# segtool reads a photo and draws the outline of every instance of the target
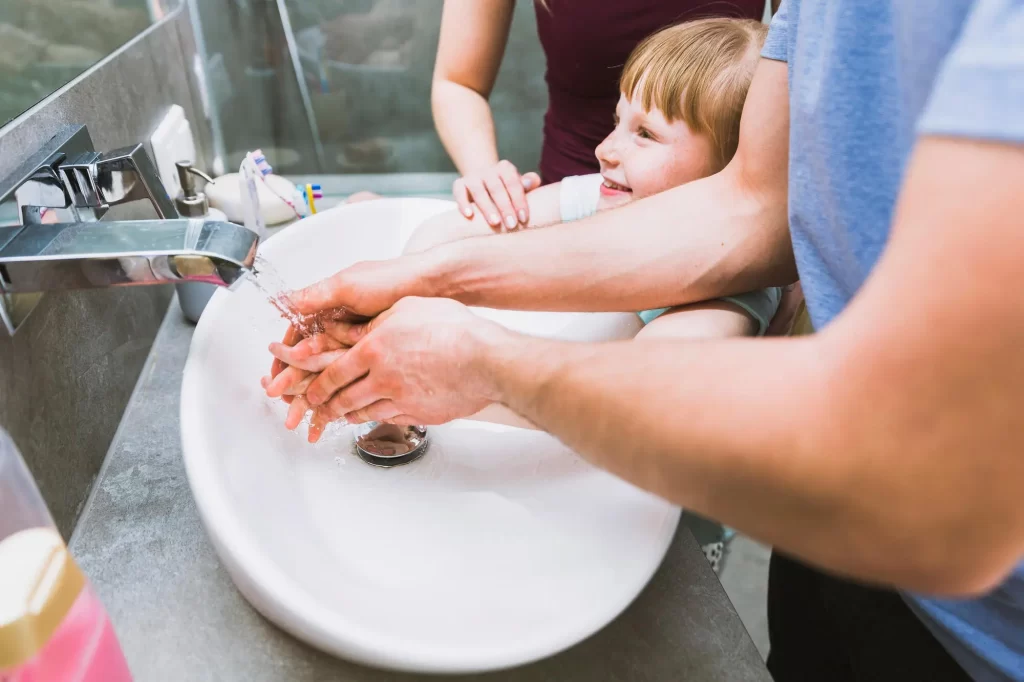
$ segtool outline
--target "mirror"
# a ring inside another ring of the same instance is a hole
[[[153,23],[165,17],[180,4],[180,0],[0,0],[0,126],[5,124],[60,88],[130,40]]]

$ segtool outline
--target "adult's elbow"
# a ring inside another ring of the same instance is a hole
[[[975,556],[973,561],[968,564],[955,566],[950,569],[937,568],[930,573],[920,592],[948,598],[973,598],[983,596],[990,593],[1004,582],[1024,557],[1014,555],[1009,550],[1001,553],[983,556]],[[1010,548],[993,548],[997,550]]]
[[[950,518],[937,522],[933,519],[905,523],[891,516],[869,534],[874,540],[860,544],[862,550],[860,572],[867,580],[896,587],[914,593],[947,598],[970,598],[987,594],[1004,582],[1024,557],[1024,537],[1005,528],[996,533],[993,528],[1004,525],[993,521],[989,515],[963,513],[956,519]]]

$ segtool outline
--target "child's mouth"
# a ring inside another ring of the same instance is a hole
[[[622,185],[608,179],[609,178],[604,178],[600,188],[601,194],[608,196],[616,196],[625,193],[630,193],[633,191],[628,186]]]

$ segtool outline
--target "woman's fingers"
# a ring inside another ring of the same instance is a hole
[[[453,184],[453,194],[460,211],[467,219],[471,219],[474,215],[473,204],[464,179],[460,177]]]
[[[502,219],[497,206],[495,204],[491,195],[482,178],[466,178],[466,186],[472,200],[488,224],[495,229],[500,229],[502,224]]]
[[[506,192],[511,201],[513,215],[506,214],[505,226],[510,230],[514,229],[520,224],[525,226],[529,220],[529,207],[523,185],[523,180],[517,169],[511,162],[501,161],[498,165],[497,171]]]
[[[496,169],[485,177],[484,183],[499,213],[501,224],[506,230],[514,230],[519,221],[516,217],[516,210],[513,206],[512,199],[501,176]]]
[[[538,173],[534,172],[529,172],[521,176],[521,183],[525,191],[529,192],[540,187],[541,185],[541,179]]]

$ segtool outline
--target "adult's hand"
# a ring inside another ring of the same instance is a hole
[[[348,325],[346,337],[336,330],[335,335],[353,346],[326,368],[308,388],[305,397],[321,418],[332,420],[344,419],[351,423],[386,421],[402,425],[439,424],[476,413],[496,399],[492,378],[483,366],[482,358],[488,345],[508,337],[509,333],[499,326],[475,315],[463,305],[448,299],[405,298],[389,310],[368,323]]]
[[[521,225],[527,225],[530,217],[526,193],[541,186],[539,174],[531,172],[522,176],[512,162],[503,160],[478,172],[470,173],[456,180],[453,185],[453,193],[461,211],[468,219],[474,215],[474,204],[491,227],[497,231],[512,230]]]
[[[354,317],[371,318],[390,308],[404,296],[420,293],[423,276],[419,270],[429,262],[426,257],[416,255],[389,260],[360,262],[314,284],[288,294],[288,299],[295,311],[304,316],[322,316],[327,322]]]

